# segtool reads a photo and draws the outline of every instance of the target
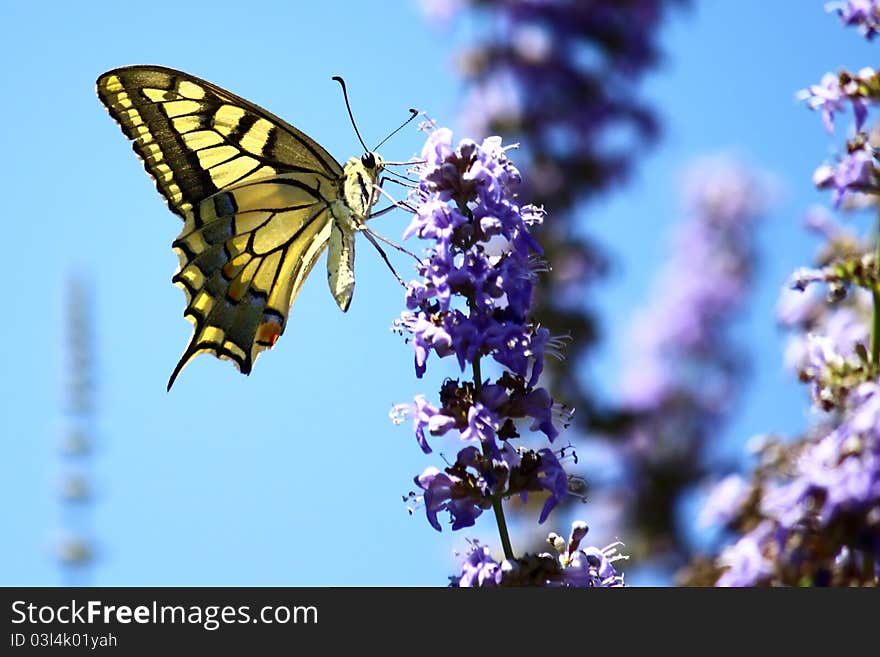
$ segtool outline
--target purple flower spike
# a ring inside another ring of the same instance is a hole
[[[455,462],[441,470],[432,466],[413,479],[423,494],[410,493],[407,498],[424,504],[427,520],[434,529],[441,531],[440,513],[448,513],[452,531],[473,526],[484,510],[493,509],[500,529],[504,527],[502,511],[504,501],[518,494],[525,501],[530,493],[542,494],[541,524],[569,495],[569,479],[555,451],[514,446],[522,431],[541,432],[551,441],[559,435],[558,420],[565,424],[572,414],[539,385],[546,353],[560,355],[562,342],[530,319],[536,274],[548,268],[538,260],[541,250],[528,229],[544,221],[544,210],[528,205],[520,205],[514,189],[521,183],[519,172],[508,158],[500,138],[491,137],[479,142],[465,139],[453,147],[451,132],[442,128],[433,132],[421,152],[425,162],[414,167],[420,178],[417,190],[408,201],[415,214],[404,235],[427,241],[426,255],[417,266],[419,277],[408,285],[405,297],[406,309],[395,322],[395,330],[411,337],[417,377],[423,377],[431,355],[441,358],[454,355],[462,372],[473,373],[473,380],[446,379],[441,386],[439,406],[432,405],[420,394],[411,406],[417,442],[429,454],[428,436],[457,435],[467,445],[459,450]],[[623,581],[610,564],[619,558],[615,547],[577,549],[587,530],[582,522],[573,529],[570,548],[561,559],[543,553],[496,561],[485,547],[474,543],[454,583],[460,586],[534,585],[551,586],[619,586]],[[496,378],[485,378],[482,371],[500,371]],[[394,407],[400,416],[405,405]]]

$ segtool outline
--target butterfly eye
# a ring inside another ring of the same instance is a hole
[[[370,169],[375,168],[376,164],[374,153],[370,152],[363,155],[361,159],[362,163],[366,168]]]

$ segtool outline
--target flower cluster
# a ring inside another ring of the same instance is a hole
[[[432,354],[437,358],[454,357],[462,373],[471,372],[472,380],[447,379],[442,385],[436,406],[420,394],[413,403],[395,406],[391,413],[396,422],[411,414],[417,442],[426,454],[433,450],[428,441],[455,433],[463,443],[453,463],[441,470],[431,465],[413,480],[421,491],[409,497],[424,507],[429,524],[441,531],[440,513],[447,513],[453,530],[471,526],[486,509],[494,510],[508,561],[514,564],[503,520],[502,500],[518,495],[525,502],[533,492],[546,497],[539,518],[540,524],[569,494],[569,481],[562,465],[567,450],[513,445],[525,426],[552,442],[572,415],[539,384],[545,354],[558,354],[562,344],[530,319],[533,287],[538,273],[546,268],[529,228],[543,221],[543,210],[517,202],[514,192],[521,178],[498,138],[489,138],[480,143],[466,139],[454,147],[450,130],[440,128],[430,133],[422,152],[423,162],[415,167],[420,182],[410,201],[415,214],[404,234],[428,241],[427,255],[417,265],[420,278],[407,284],[406,308],[394,326],[413,345],[415,374],[422,378]],[[469,556],[477,565],[487,562],[479,553]],[[496,374],[483,375],[484,366]]]
[[[424,503],[431,525],[440,530],[437,512],[449,512],[453,529],[470,526],[495,497],[541,491],[550,492],[540,521],[567,495],[567,478],[553,450],[515,448],[507,441],[518,436],[517,420],[530,419],[530,430],[540,430],[551,442],[559,434],[553,418],[563,419],[564,411],[538,383],[546,350],[556,345],[547,331],[531,323],[528,315],[540,249],[529,233],[529,226],[541,221],[544,212],[532,206],[519,207],[512,194],[520,175],[507,156],[499,138],[488,138],[480,144],[465,139],[454,149],[451,131],[441,128],[431,133],[423,150],[416,212],[404,235],[431,241],[430,251],[417,267],[421,278],[408,283],[406,295],[407,308],[396,323],[397,330],[407,333],[414,348],[415,372],[421,378],[431,353],[438,357],[455,356],[462,372],[473,366],[475,381],[446,380],[441,389],[439,407],[429,403],[420,395],[411,406],[396,406],[397,414],[412,411],[417,442],[426,454],[432,452],[427,436],[439,437],[454,429],[466,444],[452,465],[441,471],[431,466],[415,480],[424,493]],[[505,369],[495,380],[482,378],[480,361],[489,357]]]
[[[519,173],[504,154],[500,138],[488,138],[481,144],[466,140],[453,152],[450,130],[440,129],[431,134],[423,152],[426,163],[421,185],[422,199],[403,239],[414,236],[433,241],[432,253],[418,268],[423,280],[409,283],[406,299],[408,310],[400,320],[412,335],[416,353],[416,374],[422,376],[431,350],[441,357],[455,353],[461,368],[483,355],[489,355],[533,386],[541,374],[549,333],[526,322],[536,273],[529,253],[541,253],[527,227],[542,222],[544,212],[533,206],[519,207],[510,196],[510,190],[519,183]]]
[[[584,523],[577,521],[572,524],[572,530],[568,541],[552,532],[546,541],[555,549],[556,555],[548,552],[524,556],[518,559],[504,559],[500,563],[493,558],[488,548],[475,541],[464,561],[460,575],[451,578],[452,585],[462,587],[526,586],[571,587],[619,587],[624,585],[624,578],[613,566],[614,562],[629,558],[617,552],[620,543],[614,543],[602,548],[590,547],[580,548],[580,544],[588,530]]]
[[[757,442],[758,465],[748,478],[732,474],[717,485],[704,508],[703,517],[743,535],[723,551],[716,566],[700,583],[716,583],[720,586],[787,585],[852,585],[877,583],[880,550],[880,388],[877,365],[869,351],[873,296],[850,278],[844,263],[863,260],[867,246],[824,216],[818,222],[814,215],[809,222],[827,237],[827,245],[820,254],[820,267],[795,271],[790,288],[784,291],[778,309],[779,321],[793,332],[785,358],[801,380],[809,383],[820,421],[801,439],[787,443],[768,437]],[[829,294],[817,293],[817,283],[827,283]]]
[[[827,435],[784,446],[772,443],[764,447],[766,466],[756,471],[750,497],[738,499],[732,506],[737,509],[725,519],[735,518],[738,525],[753,527],[720,554],[719,565],[724,569],[717,581],[718,586],[793,585],[846,585],[876,583],[880,573],[880,383],[869,381],[859,385],[847,396],[847,407],[840,412],[840,419]],[[790,473],[783,477],[780,471],[782,463]],[[765,455],[775,453],[773,460]]]
[[[771,437],[760,441],[757,464],[750,476],[728,478],[711,497],[707,513],[741,536],[724,550],[713,568],[702,570],[703,583],[712,582],[720,586],[789,585],[805,586],[876,586],[880,578],[880,272],[877,257],[877,233],[867,243],[833,221],[826,212],[813,211],[807,224],[826,239],[815,267],[796,270],[778,307],[779,321],[796,332],[787,350],[786,359],[796,370],[801,381],[810,383],[816,421],[798,440],[786,442]],[[811,108],[821,111],[827,127],[831,127],[834,112],[842,111],[845,99],[853,105],[858,141],[868,142],[865,127],[869,109],[879,100],[877,74],[868,68],[855,77],[842,72],[836,80],[826,75],[822,85],[802,94]],[[838,206],[843,195],[859,191],[869,205],[877,205],[878,193],[873,149],[866,146],[868,174],[857,183],[834,179],[834,205]],[[873,26],[862,31],[870,38],[875,32],[877,9],[874,2],[847,2],[834,5],[845,21]],[[849,148],[850,166],[857,160],[851,139]],[[823,298],[820,285],[828,289]]]
[[[769,440],[760,446],[760,462],[749,482],[739,477],[739,495],[727,495],[727,510],[718,509],[722,488],[717,488],[712,503],[716,519],[731,528],[745,530],[743,536],[720,555],[718,586],[749,586],[765,584],[849,585],[875,582],[879,573],[872,564],[880,563],[880,373],[869,351],[872,296],[866,289],[856,287],[860,279],[846,263],[863,261],[866,246],[825,218],[821,225],[829,241],[821,256],[833,263],[814,269],[801,269],[793,275],[791,289],[784,292],[779,308],[780,321],[794,331],[785,357],[803,382],[810,382],[813,402],[822,413],[822,421],[800,440],[787,444]],[[821,282],[828,283],[829,295],[811,294]],[[864,276],[874,270],[865,266]]]
[[[811,86],[798,92],[797,99],[805,101],[810,109],[819,111],[824,125],[829,132],[833,131],[835,114],[845,112],[848,105],[852,109],[854,120],[854,136],[847,142],[845,152],[836,163],[824,163],[814,172],[814,183],[820,188],[833,190],[833,204],[838,207],[848,195],[855,193],[875,193],[879,190],[876,152],[865,126],[870,107],[880,103],[880,74],[873,68],[864,68],[855,74],[843,71],[837,74],[827,73],[822,77],[820,84]]]

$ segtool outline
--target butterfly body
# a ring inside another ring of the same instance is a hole
[[[156,66],[131,66],[107,72],[97,79],[98,95],[132,144],[171,210],[183,219],[183,229],[172,245],[179,257],[180,266],[172,280],[187,294],[185,315],[194,325],[193,337],[169,379],[169,389],[184,366],[197,354],[205,352],[232,361],[242,373],[249,373],[259,352],[273,346],[285,328],[290,307],[319,256],[328,248],[328,281],[335,300],[343,312],[349,307],[354,289],[354,236],[368,218],[377,199],[376,184],[385,163],[375,152],[351,159],[342,166],[308,136],[269,112],[217,86],[183,72]]]

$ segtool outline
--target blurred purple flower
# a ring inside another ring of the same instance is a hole
[[[880,31],[880,0],[845,0],[836,2],[830,2],[825,5],[826,11],[834,11],[838,13],[844,25],[858,27],[860,34],[870,40],[874,38]]]
[[[774,573],[774,565],[771,559],[764,554],[765,545],[773,539],[773,522],[765,521],[750,532],[741,537],[735,544],[725,549],[719,559],[719,563],[727,569],[718,580],[716,585],[720,587],[749,587],[757,585]]]
[[[752,274],[753,224],[766,206],[767,195],[762,185],[739,164],[725,158],[699,163],[685,180],[685,204],[692,218],[677,231],[672,256],[659,275],[654,302],[633,319],[633,334],[623,376],[623,398],[640,411],[658,408],[683,387],[697,399],[704,398],[710,408],[715,408],[717,391],[729,392],[727,384],[706,385],[709,380],[721,381],[733,376],[728,359],[715,360],[716,356],[729,351],[724,334],[732,316],[742,304]]]
[[[824,305],[823,295],[816,286],[811,286],[804,289],[798,289],[791,285],[786,285],[781,292],[776,307],[776,316],[779,323],[786,327],[794,327],[812,324],[822,312]]]
[[[729,157],[715,157],[696,162],[685,177],[682,196],[687,219],[676,229],[670,257],[657,276],[650,302],[634,315],[621,378],[622,404],[631,417],[622,432],[622,458],[628,475],[620,487],[627,505],[630,526],[644,528],[641,538],[649,549],[669,560],[685,560],[690,550],[690,538],[679,529],[678,506],[682,496],[703,479],[707,466],[703,458],[717,439],[738,392],[746,362],[732,336],[731,325],[743,308],[754,271],[755,225],[769,203],[769,183]]]
[[[819,189],[832,189],[832,204],[838,208],[849,193],[878,192],[877,181],[876,158],[873,147],[866,141],[862,145],[849,150],[836,165],[824,164],[817,168],[813,175],[813,182]]]
[[[697,524],[704,527],[714,525],[724,526],[732,520],[739,512],[741,507],[748,497],[751,489],[749,484],[740,474],[730,474],[714,485],[700,513]]]
[[[813,85],[797,93],[797,99],[805,101],[811,110],[820,110],[822,121],[828,132],[833,132],[834,127],[833,118],[835,113],[841,113],[845,111],[845,105],[843,101],[845,96],[841,89],[838,76],[831,73],[826,73],[818,85]]]
[[[635,144],[644,145],[657,132],[653,116],[634,95],[634,81],[658,61],[656,30],[667,7],[681,0],[594,1],[581,3],[541,0],[475,0],[446,3],[429,2],[431,20],[445,23],[464,6],[470,6],[479,27],[481,39],[469,44],[458,60],[468,86],[463,123],[468,134],[484,135],[501,133],[517,139],[522,137],[527,149],[524,155],[531,190],[542,200],[556,195],[567,206],[573,196],[599,188],[620,177],[628,168]],[[605,135],[630,135],[625,145],[612,149]],[[559,212],[566,209],[554,203]]]
[[[805,101],[810,110],[819,110],[824,125],[829,133],[834,131],[834,113],[844,113],[847,101],[852,106],[855,122],[855,132],[862,132],[868,113],[868,107],[878,103],[877,70],[865,67],[855,74],[844,71],[838,74],[826,73],[818,85],[812,85],[796,93],[797,100]]]
[[[822,437],[805,443],[791,473],[777,481],[764,482],[760,510],[764,520],[722,553],[718,564],[725,570],[717,582],[717,586],[749,586],[790,582],[820,585],[831,583],[832,568],[846,573],[847,564],[855,564],[855,581],[875,582],[880,570],[876,564],[880,554],[880,394],[880,382],[864,382],[850,392],[846,408],[841,410],[839,422]],[[842,543],[847,549],[830,564],[828,556],[839,553]]]
[[[836,428],[807,451],[799,461],[796,477],[765,498],[763,511],[786,527],[806,521],[814,514],[821,524],[827,525],[842,513],[855,513],[863,517],[876,509],[880,510],[880,384],[872,382],[862,384],[850,393],[846,417]]]

